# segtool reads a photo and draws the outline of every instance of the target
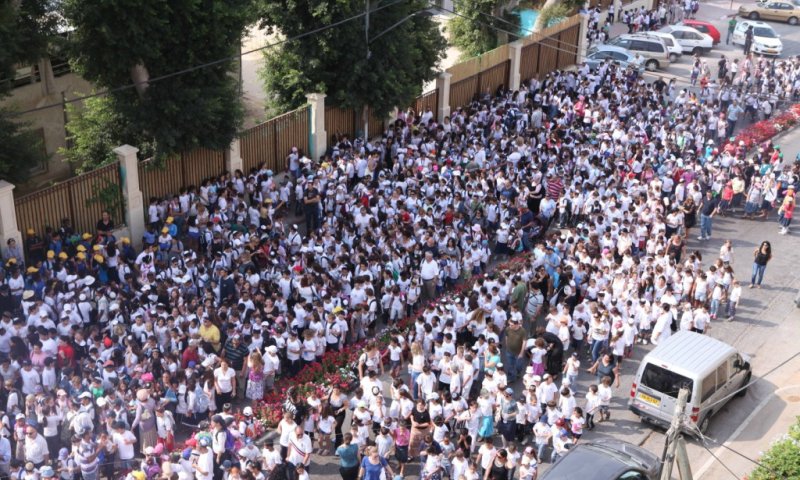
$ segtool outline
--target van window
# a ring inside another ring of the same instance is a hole
[[[701,398],[701,402],[705,402],[707,400],[713,395],[717,388],[716,383],[716,376],[714,371],[703,380],[702,387]]]
[[[716,381],[717,389],[721,388],[727,383],[728,379],[728,365],[726,361],[717,368],[716,373]]]
[[[672,397],[677,398],[679,390],[685,386],[690,390],[689,397],[690,399],[693,388],[693,382],[688,378],[649,362],[645,367],[641,379],[641,385],[645,386],[664,394]]]

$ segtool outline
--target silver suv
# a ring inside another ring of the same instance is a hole
[[[657,69],[666,68],[670,63],[670,59],[669,50],[663,39],[653,36],[645,36],[634,34],[624,34],[609,41],[608,44],[623,48],[632,52],[639,54],[645,58],[645,66],[647,70],[653,71]]]

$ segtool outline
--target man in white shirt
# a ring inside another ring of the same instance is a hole
[[[214,458],[213,453],[209,448],[209,439],[206,437],[202,437],[198,442],[198,451],[193,453],[193,460],[192,464],[195,471],[195,476],[196,480],[212,480],[214,475]]]
[[[312,450],[312,443],[310,437],[306,435],[302,426],[297,425],[293,433],[289,437],[289,448],[287,458],[287,466],[286,470],[287,476],[287,480],[296,480],[296,475],[295,466],[303,464],[307,470],[310,463]]]
[[[276,466],[282,463],[282,460],[280,456],[280,452],[274,448],[274,444],[272,440],[265,441],[264,448],[262,454],[263,459],[262,468],[265,474],[269,475]]]
[[[131,431],[126,429],[126,425],[118,420],[114,425],[113,429],[112,440],[114,444],[114,448],[118,457],[120,470],[128,470],[134,468],[134,459],[135,453],[134,446],[136,442],[136,437]]]
[[[433,255],[431,251],[426,251],[424,260],[422,262],[420,268],[420,275],[423,282],[425,299],[424,297],[423,301],[432,300],[436,297],[436,285],[438,280],[440,268],[438,262],[433,259]]]
[[[50,457],[47,443],[44,437],[38,433],[36,429],[32,426],[28,425],[26,428],[26,436],[24,446],[25,461],[33,463],[36,468],[43,466],[48,461]]]

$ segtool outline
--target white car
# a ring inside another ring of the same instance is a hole
[[[648,32],[636,33],[635,35],[654,36],[662,38],[669,52],[669,57],[671,62],[677,62],[684,52],[681,46],[673,35],[668,33],[657,31],[652,31]]]
[[[753,42],[751,48],[752,53],[764,55],[773,55],[777,56],[781,55],[783,48],[783,44],[778,35],[770,25],[761,21],[744,20],[737,23],[732,38],[733,43],[744,46],[745,42],[746,32],[749,27],[753,27]]]
[[[705,52],[709,52],[713,46],[713,39],[710,35],[700,32],[694,28],[680,25],[671,25],[662,28],[658,32],[671,34],[679,44],[684,53],[690,53],[699,55]]]

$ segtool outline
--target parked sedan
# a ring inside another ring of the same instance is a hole
[[[597,68],[603,63],[607,61],[618,64],[622,68],[631,67],[640,72],[644,72],[644,58],[637,54],[629,51],[623,48],[609,45],[599,45],[589,51],[585,59],[588,66],[593,69]]]
[[[779,36],[770,25],[764,22],[758,21],[745,20],[737,23],[732,36],[732,43],[744,46],[746,38],[746,32],[749,27],[753,27],[753,36],[752,51],[757,54],[779,56],[782,52],[783,46]]]
[[[741,16],[754,20],[758,20],[762,19],[767,20],[785,21],[791,25],[797,25],[800,21],[800,6],[788,1],[764,1],[751,4],[741,5],[737,13]]]
[[[690,53],[699,55],[705,52],[709,52],[713,46],[713,39],[710,35],[702,33],[694,28],[681,25],[669,25],[660,29],[659,32],[669,33],[675,38],[684,53]]]
[[[721,39],[721,35],[718,29],[714,25],[709,22],[699,20],[691,19],[685,19],[678,25],[683,25],[688,26],[694,28],[700,32],[707,34],[711,36],[714,44],[720,43]]]
[[[569,480],[580,479],[603,480],[657,480],[660,474],[661,462],[657,456],[646,450],[626,442],[615,440],[601,440],[603,441],[585,442],[579,443],[572,448],[541,476],[539,480]]]

